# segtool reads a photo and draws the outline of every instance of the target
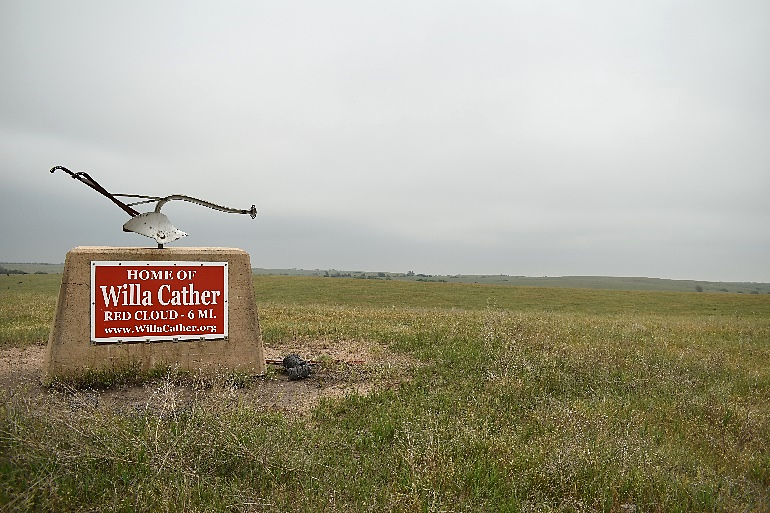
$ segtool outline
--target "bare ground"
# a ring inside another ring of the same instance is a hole
[[[45,346],[34,346],[22,349],[14,348],[0,349],[0,397],[18,394],[34,396],[49,396],[53,399],[60,400],[75,408],[86,407],[115,412],[146,410],[176,411],[195,401],[207,400],[248,403],[256,408],[296,415],[303,415],[325,398],[340,398],[350,394],[366,395],[377,389],[397,386],[406,379],[415,363],[404,356],[393,353],[377,343],[352,340],[346,341],[310,340],[265,346],[266,360],[280,361],[289,353],[296,353],[306,360],[312,360],[314,372],[307,379],[290,381],[281,364],[269,364],[266,375],[250,377],[243,382],[235,383],[223,377],[201,376],[180,380],[173,376],[135,386],[126,386],[105,390],[51,390],[41,385],[42,368]]]

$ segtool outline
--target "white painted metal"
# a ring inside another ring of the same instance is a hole
[[[146,212],[133,217],[123,225],[123,230],[133,232],[155,239],[159,245],[165,244],[179,239],[188,235],[174,227],[166,215],[159,212]]]

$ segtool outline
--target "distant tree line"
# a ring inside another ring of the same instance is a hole
[[[19,270],[10,270],[0,266],[0,274],[4,274],[8,275],[15,274],[28,274],[27,272]]]

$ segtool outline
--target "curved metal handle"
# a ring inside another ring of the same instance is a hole
[[[257,212],[255,205],[252,205],[249,210],[235,209],[219,205],[200,199],[185,195],[172,195],[163,198],[159,198],[155,208],[155,212],[159,213],[163,205],[172,200],[182,200],[194,203],[199,205],[229,213],[245,214],[249,214],[252,219],[256,218]]]
[[[119,200],[105,189],[95,180],[91,176],[84,172],[80,172],[74,173],[65,167],[63,166],[55,166],[50,171],[50,173],[54,173],[55,171],[60,169],[64,171],[73,178],[87,185],[112,201],[132,217],[139,215],[139,212]]]

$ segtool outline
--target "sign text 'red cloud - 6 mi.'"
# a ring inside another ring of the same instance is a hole
[[[223,339],[228,337],[228,262],[197,262],[183,261],[171,262],[141,261],[91,261],[91,340],[95,343],[112,343],[175,340]]]

